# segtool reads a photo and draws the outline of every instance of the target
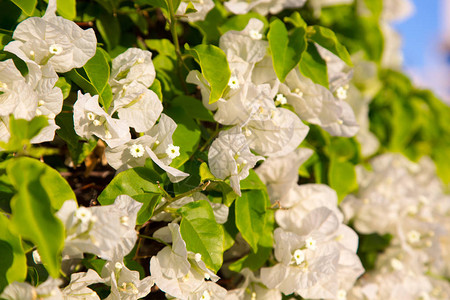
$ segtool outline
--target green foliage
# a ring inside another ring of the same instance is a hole
[[[101,36],[105,42],[110,52],[113,49],[118,46],[120,39],[121,33],[121,29],[119,21],[117,17],[107,12],[102,12],[96,19],[96,25],[99,32]]]
[[[358,254],[364,267],[368,271],[374,269],[377,256],[390,245],[391,238],[393,237],[389,234],[381,235],[373,233],[375,234],[363,235],[360,234]]]
[[[338,40],[334,32],[331,30],[321,26],[316,25],[312,26],[309,26],[307,30],[307,38],[323,47],[339,57],[349,66],[353,66],[350,56],[347,50]]]
[[[329,83],[327,70],[327,66],[325,61],[320,55],[317,50],[317,49],[313,43],[308,43],[307,50],[303,54],[299,66],[300,72],[305,76],[311,79],[315,83],[320,84],[329,89]]]
[[[103,191],[98,197],[98,201],[103,205],[113,204],[117,196],[122,195],[128,195],[137,201],[144,204],[138,212],[137,221],[138,225],[142,224],[149,220],[153,215],[154,210],[156,206],[161,200],[163,191],[158,186],[158,182],[162,182],[162,180],[156,172],[150,169],[142,167],[138,167],[124,171],[118,174]]]
[[[63,17],[67,19],[72,20],[76,17],[76,0],[57,0],[57,13]]]
[[[190,157],[194,153],[198,146],[200,141],[201,132],[199,127],[191,115],[187,113],[183,107],[177,106],[173,106],[165,111],[166,114],[173,118],[173,120],[177,123],[177,127],[173,135],[173,144],[180,147],[180,156],[177,157],[172,161],[171,166],[177,168],[183,165]]]
[[[22,281],[25,279],[27,271],[26,257],[21,243],[21,239],[11,230],[11,221],[4,215],[0,214],[0,254],[2,258],[2,264],[0,264],[0,293],[6,285],[15,281]]]
[[[12,212],[11,223],[12,230],[17,234],[28,240],[32,241],[36,246],[44,265],[52,277],[58,277],[61,263],[61,254],[64,243],[64,227],[62,223],[52,212],[52,203],[60,201],[53,199],[54,195],[49,194],[44,187],[45,168],[39,168],[33,159],[23,157],[16,159],[7,166],[7,172],[12,184],[17,192],[11,201],[11,208]]]
[[[228,85],[231,74],[225,53],[218,47],[211,45],[205,45],[203,44],[190,48],[188,44],[185,44],[186,52],[194,57],[194,58],[201,68],[203,75],[208,82],[211,88],[209,100],[209,103],[215,103],[223,94]]]
[[[99,95],[99,102],[103,107],[107,112],[112,100],[112,93],[111,88],[108,82],[110,74],[109,60],[110,60],[108,53],[101,48],[97,48],[96,54],[81,68],[72,70],[67,73],[68,77],[85,91],[93,95]]]
[[[236,225],[243,237],[249,244],[255,252],[258,250],[258,242],[264,234],[265,217],[267,209],[268,197],[267,193],[263,190],[250,190],[242,193],[242,196],[236,199],[235,213],[236,217]]]
[[[207,267],[217,272],[222,265],[223,260],[224,242],[224,232],[222,227],[216,223],[212,208],[208,202],[204,200],[189,203],[178,210],[182,217],[180,225],[180,229],[183,239],[186,243],[187,250],[196,253],[200,253]]]
[[[267,209],[264,215],[264,226],[262,231],[263,233],[260,237],[257,243],[257,250],[253,250],[248,254],[243,257],[230,265],[229,269],[233,271],[238,272],[245,268],[249,268],[255,271],[261,268],[269,258],[272,252],[273,244],[273,232],[275,223],[274,214],[274,210]],[[266,208],[270,206],[270,200],[265,196],[266,202]]]
[[[26,15],[31,16],[32,16],[37,3],[37,0],[10,0],[19,7]]]
[[[276,73],[281,82],[284,82],[287,75],[300,61],[303,53],[306,49],[307,45],[306,38],[306,32],[304,27],[298,27],[293,29],[290,34],[282,21],[278,19],[276,19],[271,22],[268,37],[273,64]]]

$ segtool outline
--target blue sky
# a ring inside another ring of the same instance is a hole
[[[397,24],[395,24],[395,28],[400,32],[403,37],[404,63],[406,68],[422,68],[426,62],[425,58],[426,54],[436,48],[439,36],[440,18],[440,0],[413,0],[415,7],[415,13],[407,20]]]

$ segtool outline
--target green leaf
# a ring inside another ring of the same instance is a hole
[[[334,189],[337,193],[339,201],[339,204],[343,199],[343,198],[351,192],[355,191],[358,187],[356,176],[355,167],[352,163],[345,161],[341,161],[333,157],[330,159],[330,163],[328,176],[328,180],[330,187]]]
[[[37,3],[37,0],[10,0],[19,7],[26,15],[31,16],[32,16]]]
[[[249,169],[249,175],[244,179],[240,181],[240,189],[243,190],[266,190],[266,186],[261,180],[253,169]]]
[[[193,97],[182,95],[177,97],[171,101],[171,105],[183,107],[187,114],[193,118],[202,121],[215,122],[213,115],[211,111],[205,108],[201,101]]]
[[[145,194],[141,194],[132,196],[133,199],[143,204],[137,215],[136,223],[137,225],[141,225],[148,221],[153,215],[154,211],[156,207],[160,202],[162,198],[162,194],[150,193],[143,193]]]
[[[165,113],[173,119],[177,123],[177,127],[172,137],[173,139],[173,144],[180,147],[180,155],[172,161],[171,166],[175,168],[178,168],[184,164],[196,150],[200,141],[201,137],[201,132],[199,127],[193,118],[186,112],[182,106],[174,106],[170,108],[165,110]]]
[[[177,211],[183,216],[180,225],[180,229],[183,239],[186,243],[187,250],[196,253],[200,253],[207,267],[216,272],[219,270],[223,262],[224,240],[224,234],[223,227],[216,223],[213,211],[209,203],[205,199],[187,204]]]
[[[34,136],[38,135],[41,130],[48,125],[48,119],[44,116],[39,116],[34,118],[30,121],[23,119],[15,119],[12,114],[9,120],[9,126],[11,135],[9,140],[7,143],[3,142],[0,142],[0,147],[2,147],[5,151],[16,152],[24,151],[24,147],[29,146],[31,140]]]
[[[231,74],[226,56],[226,54],[218,47],[211,45],[205,45],[203,44],[190,48],[188,44],[185,44],[185,48],[188,53],[192,55],[201,68],[202,73],[209,84],[211,89],[209,100],[209,103],[213,103],[219,100],[228,86],[228,84]]]
[[[161,199],[163,191],[158,186],[158,182],[162,182],[162,180],[156,172],[150,169],[142,167],[137,167],[122,172],[117,175],[103,191],[98,198],[99,203],[103,205],[113,204],[117,196],[125,194],[144,204],[138,212],[137,223],[139,225],[143,224],[153,216],[154,209]]]
[[[150,88],[158,97],[160,101],[163,101],[163,97],[161,83],[158,79],[154,79],[154,81],[151,87]]]
[[[108,55],[102,48],[97,48],[96,54],[85,64],[83,68],[88,78],[90,83],[95,90],[95,94],[99,94],[99,101],[102,105],[105,111],[108,111],[108,109],[112,100],[112,94],[111,89],[108,83],[110,75],[110,69],[108,61]]]
[[[220,39],[221,34],[219,26],[225,22],[227,14],[226,10],[220,2],[216,2],[214,8],[209,11],[204,20],[200,20],[192,23],[190,25],[196,28],[201,32],[203,36],[202,40],[203,44],[218,44],[218,40]]]
[[[307,50],[303,54],[299,65],[299,69],[302,74],[306,77],[310,78],[313,82],[321,85],[329,89],[329,83],[327,69],[327,65],[324,59],[320,55],[317,50],[317,49],[313,43],[308,43]]]
[[[250,12],[246,14],[233,16],[227,20],[224,24],[219,27],[219,30],[222,35],[226,32],[230,30],[240,31],[242,30],[246,27],[248,23],[251,18],[255,18],[261,20],[264,24],[264,26],[263,31],[264,31],[268,28],[268,24],[267,19],[263,16],[255,12]]]
[[[348,161],[353,159],[358,153],[357,142],[353,141],[352,139],[346,138],[335,137],[331,140],[330,144],[325,146],[325,150],[327,151],[329,156],[340,160],[341,161]]]
[[[26,257],[22,246],[21,239],[15,233],[11,231],[11,221],[4,215],[0,213],[0,254],[2,258],[2,264],[0,264],[0,293],[6,285],[15,281],[21,282],[25,280],[27,273]]]
[[[217,179],[210,171],[208,166],[206,162],[203,162],[200,166],[199,171],[202,183],[203,182],[207,180],[217,180]]]
[[[258,242],[264,233],[266,206],[268,200],[268,196],[266,192],[262,190],[250,190],[242,193],[242,196],[237,198],[235,206],[236,221],[236,225],[243,237],[249,244],[255,252],[258,250]]]
[[[331,52],[336,55],[344,61],[348,66],[353,66],[350,56],[347,50],[338,40],[334,32],[331,30],[321,26],[315,25],[307,27],[307,35],[308,39],[318,44]]]
[[[48,194],[43,186],[50,184],[42,179],[44,174],[43,169],[37,168],[30,158],[22,157],[15,160],[7,166],[7,171],[12,183],[17,191],[11,202],[12,216],[10,220],[13,225],[15,231],[26,239],[32,241],[36,246],[44,265],[52,277],[58,278],[59,276],[61,261],[61,254],[64,244],[65,233],[63,224],[51,211],[51,201]]]
[[[167,39],[149,39],[145,40],[145,43],[149,49],[157,51],[160,55],[164,55],[169,57],[175,60],[177,59],[175,48],[175,47],[171,41]]]
[[[59,87],[61,90],[63,95],[63,99],[65,99],[69,96],[71,89],[71,84],[64,78],[66,77],[59,77],[58,81],[55,83],[55,87]]]
[[[29,121],[22,119],[16,119],[13,117],[10,118],[10,128],[11,136],[16,138],[20,140],[30,140],[39,133],[42,129],[48,125],[48,122],[45,116],[38,116]]]
[[[57,125],[60,126],[60,129],[56,130],[57,135],[64,140],[67,144],[70,154],[72,160],[75,166],[77,166],[82,163],[87,156],[93,151],[97,144],[97,140],[91,139],[86,142],[81,139],[76,133],[74,129],[73,117],[73,113],[65,113],[63,112],[58,115],[55,120]]]
[[[372,60],[376,62],[380,62],[384,51],[384,37],[379,23],[377,19],[373,17],[360,17],[358,20],[358,29],[359,33],[358,38],[359,43],[363,46],[369,60]]]
[[[42,187],[45,191],[50,201],[51,206],[54,211],[58,210],[62,207],[63,203],[67,200],[75,200],[76,197],[72,189],[66,180],[61,176],[59,172],[47,165],[35,159],[27,158],[23,157],[25,158],[21,158],[21,166],[27,168],[33,169],[36,174],[40,173],[40,182],[42,183]],[[14,161],[11,163],[14,164],[18,162]]]
[[[284,82],[287,75],[300,61],[303,53],[305,50],[307,45],[306,40],[306,33],[305,28],[301,27],[294,28],[289,35],[287,28],[281,20],[275,19],[270,25],[268,36],[268,39],[274,68],[277,75],[281,82]]]
[[[240,272],[244,268],[249,268],[255,271],[260,269],[265,263],[269,258],[272,252],[273,246],[273,233],[275,221],[274,218],[274,210],[267,210],[265,216],[263,234],[258,242],[258,250],[252,252],[233,263],[229,267],[229,269],[236,272]],[[267,197],[266,202],[267,208],[270,204],[270,201]]]
[[[295,11],[295,12],[291,14],[291,16],[283,18],[284,22],[289,23],[290,23],[296,27],[302,27],[306,28],[307,26],[306,22],[304,21],[299,12]]]
[[[377,18],[381,15],[383,8],[383,0],[364,0],[364,5],[371,11],[373,15]]]
[[[121,27],[117,17],[110,13],[103,11],[96,20],[96,26],[101,36],[106,43],[109,51],[115,48],[119,43],[121,35]]]
[[[72,20],[75,19],[76,15],[76,0],[57,0],[57,11],[60,15],[66,19]]]

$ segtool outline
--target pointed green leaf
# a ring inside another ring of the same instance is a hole
[[[76,16],[76,0],[57,0],[57,11],[60,15],[66,19],[73,20]]]
[[[162,180],[156,172],[150,169],[142,167],[137,167],[122,172],[117,175],[103,191],[98,197],[98,201],[103,205],[108,205],[113,204],[117,196],[125,194],[128,195],[139,202],[144,203],[138,213],[137,220],[137,224],[140,225],[144,223],[152,217],[154,209],[161,199],[162,195],[162,190],[158,186],[158,182],[162,182]]]
[[[121,33],[121,27],[118,18],[112,14],[105,11],[99,15],[99,16],[96,20],[96,25],[99,32],[104,41],[105,41],[109,51],[115,48],[119,44]]]
[[[173,119],[177,123],[177,127],[173,135],[173,144],[180,147],[180,155],[172,161],[171,166],[175,168],[178,168],[184,164],[196,150],[200,141],[201,137],[201,132],[199,127],[196,122],[192,117],[192,115],[188,114],[185,109],[181,106],[174,106],[170,108],[165,110],[165,113]]]
[[[274,67],[276,73],[281,82],[284,82],[287,75],[300,61],[301,57],[307,46],[306,39],[306,32],[304,27],[300,27],[294,28],[290,34],[289,33],[284,23],[280,19],[275,19],[270,25],[268,36],[268,39]]]
[[[304,21],[299,12],[295,11],[297,12],[292,13],[291,16],[283,18],[284,22],[290,23],[295,26],[298,27],[302,27],[306,28],[307,26],[306,22]]]
[[[351,163],[346,161],[341,161],[337,158],[332,157],[330,160],[330,163],[328,175],[328,180],[330,187],[334,189],[337,193],[339,201],[342,201],[345,196],[354,191],[358,188],[358,184],[356,178],[355,166]]]
[[[4,215],[0,213],[0,254],[2,258],[2,264],[0,264],[0,293],[6,285],[15,281],[24,281],[26,277],[27,271],[26,257],[21,243],[21,239],[10,230],[11,224],[10,220]]]
[[[243,237],[249,244],[255,252],[258,251],[258,242],[264,233],[266,209],[268,198],[267,192],[260,190],[249,190],[242,193],[242,196],[237,198],[235,206],[236,225]]]
[[[273,233],[275,220],[274,219],[274,214],[273,210],[267,210],[265,216],[265,222],[263,232],[264,233],[261,237],[258,242],[258,248],[257,252],[253,251],[230,265],[229,269],[236,272],[240,272],[244,268],[249,268],[254,271],[260,269],[265,263],[270,256],[272,252],[273,246]],[[267,208],[270,204],[270,201],[267,197],[266,202]]]
[[[31,16],[32,16],[37,3],[37,0],[12,0],[12,2],[18,6],[26,15]]]
[[[61,261],[61,254],[64,244],[64,227],[62,223],[52,212],[51,201],[48,194],[42,186],[52,184],[43,180],[43,170],[39,168],[33,163],[31,158],[22,157],[17,159],[7,166],[7,171],[12,183],[17,191],[17,193],[12,199],[11,203],[12,217],[10,219],[15,231],[25,239],[32,241],[37,247],[43,263],[50,275],[55,278],[59,277]]]
[[[213,45],[205,45],[203,44],[190,48],[188,44],[185,44],[186,51],[193,56],[196,61],[201,67],[202,73],[210,85],[211,90],[209,99],[209,103],[213,103],[220,99],[228,85],[231,74],[226,56],[226,54],[219,48]]]
[[[324,59],[320,55],[317,50],[317,49],[313,43],[308,43],[307,50],[303,53],[302,58],[299,65],[300,72],[305,76],[311,79],[315,83],[319,84],[329,89],[329,83],[327,69],[327,65]]]
[[[315,25],[307,27],[307,35],[308,39],[318,44],[331,52],[336,55],[344,61],[348,66],[353,66],[350,56],[347,50],[338,40],[334,32],[331,30],[321,26]]]
[[[223,227],[216,223],[213,211],[209,203],[205,199],[187,204],[177,211],[183,216],[180,225],[180,229],[183,239],[186,243],[186,247],[188,251],[201,254],[206,266],[216,272],[219,270],[223,262],[224,240],[224,234]]]

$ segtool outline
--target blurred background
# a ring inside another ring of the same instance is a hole
[[[411,0],[415,7],[408,18],[398,21],[394,26],[403,37],[404,67],[405,71],[410,75],[418,86],[431,89],[437,93],[446,103],[450,105],[450,0]]]

